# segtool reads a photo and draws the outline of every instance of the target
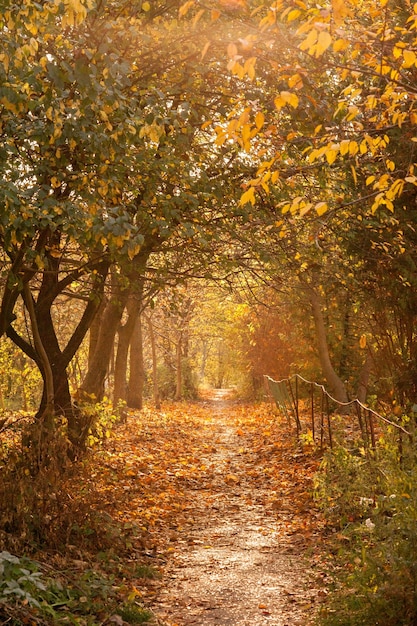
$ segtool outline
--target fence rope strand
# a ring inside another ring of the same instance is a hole
[[[355,406],[358,417],[361,430],[363,427],[361,416],[361,412],[363,409],[363,415],[368,415],[371,421],[373,417],[393,427],[399,431],[411,437],[412,433],[402,426],[383,416],[374,410],[364,404],[357,398],[347,402],[342,402],[333,397],[326,389],[323,385],[314,381],[310,381],[299,374],[295,374],[290,377],[277,381],[267,375],[264,376],[268,388],[278,407],[282,409],[287,415],[289,406],[284,403],[292,400],[292,405],[296,419],[297,430],[299,435],[301,427],[298,410],[298,381],[319,389],[326,399],[326,402],[330,401],[344,409]],[[292,399],[288,392],[288,388],[292,390],[291,383],[294,379],[297,391],[296,400],[291,392]],[[315,411],[313,406],[312,411]]]

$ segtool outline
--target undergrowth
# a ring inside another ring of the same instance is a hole
[[[381,438],[375,452],[358,448],[354,451],[340,447],[325,455],[315,483],[316,498],[334,531],[331,546],[335,564],[330,572],[333,579],[333,586],[329,601],[322,610],[318,622],[322,626],[411,626],[417,624],[417,461],[412,442],[400,454],[397,445]]]
[[[152,623],[152,613],[142,606],[140,600],[124,582],[126,575],[136,578],[156,578],[160,572],[133,548],[143,544],[141,527],[113,519],[102,506],[103,496],[99,491],[91,469],[95,452],[111,434],[119,419],[109,406],[102,404],[88,411],[86,418],[90,424],[84,456],[73,463],[69,455],[65,424],[56,423],[52,434],[43,430],[42,426],[25,419],[18,420],[2,433],[0,444],[0,468],[2,475],[0,486],[0,623],[18,626],[28,623],[35,626],[69,624],[84,626],[93,626],[104,622],[138,624]]]
[[[108,619],[110,623],[122,624],[124,620],[130,624],[138,624],[151,623],[153,614],[132,597],[124,598],[114,578],[94,569],[87,569],[78,573],[75,581],[68,571],[54,572],[54,578],[37,562],[25,557],[20,558],[4,550],[0,555],[0,615],[1,623],[20,625],[24,623],[42,625],[50,624],[57,625],[72,624],[82,626],[93,626]]]

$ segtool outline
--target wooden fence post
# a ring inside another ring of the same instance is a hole
[[[329,405],[329,398],[327,394],[326,395],[326,399],[327,419],[329,439],[330,448],[333,449],[333,441],[331,423]]]
[[[373,416],[372,411],[368,410],[368,417],[370,430],[371,440],[371,444],[374,451],[375,451],[376,447],[375,433],[374,428]]]
[[[314,414],[314,385],[312,384],[310,385],[311,393],[311,422],[314,426],[315,417]],[[314,427],[313,425],[313,429],[314,431]]]
[[[291,396],[293,402],[296,424],[297,436],[298,438],[302,430],[302,428],[299,416],[298,397],[298,392],[297,377],[296,379],[296,388],[295,397],[292,387],[290,379],[288,379],[288,385],[290,390]]]

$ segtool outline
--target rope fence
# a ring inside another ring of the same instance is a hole
[[[413,434],[401,425],[389,419],[367,406],[357,399],[346,402],[340,402],[329,393],[323,385],[306,379],[298,374],[290,377],[277,381],[266,375],[264,377],[266,392],[286,418],[290,426],[294,423],[295,428],[298,438],[309,433],[314,443],[319,443],[321,448],[328,447],[333,448],[336,441],[340,442],[347,439],[353,442],[360,440],[365,450],[376,450],[377,436],[381,433],[381,429],[389,427],[396,434],[398,446],[401,453],[404,435],[412,440]]]

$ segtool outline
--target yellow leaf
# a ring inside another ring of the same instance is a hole
[[[298,89],[302,88],[303,84],[302,76],[300,74],[296,73],[288,78],[288,85],[290,88],[294,88]]]
[[[205,56],[210,46],[211,42],[210,41],[206,43],[202,51],[201,56],[201,60],[204,59]]]
[[[302,217],[308,213],[312,207],[314,205],[311,203],[307,203],[302,206],[300,206],[300,210],[299,213],[301,217]]]
[[[137,245],[132,248],[129,248],[128,251],[128,256],[131,261],[139,252],[140,250],[140,245]]]
[[[334,163],[337,157],[338,152],[334,149],[328,149],[325,154],[326,158],[326,159],[329,164],[330,165]]]
[[[250,138],[251,134],[251,128],[250,124],[244,124],[242,128],[242,138],[244,143],[247,143]]]
[[[349,152],[349,148],[350,140],[342,140],[340,144],[340,152],[341,156],[345,156]]]
[[[218,132],[217,136],[215,140],[215,144],[219,146],[222,146],[225,142],[227,139],[227,134],[224,132]],[[216,131],[217,133],[217,128]]]
[[[298,9],[294,9],[290,11],[287,17],[287,21],[289,22],[293,21],[298,18],[301,14],[301,11]]]
[[[243,206],[248,203],[252,203],[252,207],[255,203],[255,191],[254,187],[250,187],[248,190],[243,193],[240,199],[240,205]]]
[[[18,113],[18,109],[16,105],[8,100],[5,96],[0,99],[0,103],[7,109],[5,110],[11,111],[11,112],[16,114]]]
[[[179,17],[183,17],[189,10],[194,4],[194,0],[190,0],[186,2],[179,8]],[[148,5],[149,5],[149,2],[146,2],[143,4]],[[148,10],[149,10],[150,6],[149,6]]]
[[[298,96],[291,92],[286,91],[282,91],[274,100],[275,106],[279,109],[288,104],[292,106],[293,108],[297,108],[299,101]]]
[[[416,54],[412,51],[408,50],[404,50],[403,53],[403,58],[404,60],[402,65],[404,68],[408,68],[414,66],[416,62]]]
[[[318,215],[321,216],[328,211],[328,206],[326,202],[320,202],[316,204],[315,209]]]
[[[196,25],[201,18],[204,13],[205,13],[205,9],[201,9],[194,18],[192,23],[194,27]]]
[[[338,52],[346,49],[349,45],[349,44],[348,40],[344,39],[338,39],[333,42],[333,48],[334,52]]]
[[[350,141],[349,144],[349,155],[351,156],[355,156],[359,150],[359,147],[356,141]]]
[[[307,37],[299,46],[300,49],[304,51],[307,50],[311,49],[316,43],[318,38],[318,32],[316,29],[312,29],[309,33]]]
[[[360,338],[359,343],[361,349],[365,349],[367,344],[367,340],[366,335],[363,334]]]
[[[255,117],[255,124],[258,130],[260,130],[264,124],[264,115],[262,112],[258,112]]]
[[[393,54],[394,58],[398,59],[399,58],[402,56],[404,46],[403,42],[398,42],[394,45],[393,50]]]
[[[299,99],[297,95],[294,93],[290,93],[289,95],[288,102],[293,108],[297,108],[299,103]]]
[[[255,68],[256,58],[254,57],[250,57],[252,58],[247,59],[244,65],[243,70],[249,77],[252,81],[255,77]]]
[[[360,152],[361,154],[365,154],[368,150],[368,146],[365,140],[363,140],[360,145]]]
[[[315,53],[316,58],[317,58],[323,54],[331,44],[332,42],[332,38],[329,32],[327,31],[323,31],[319,34],[316,46]]]
[[[274,100],[275,107],[279,110],[286,104],[282,97],[280,96],[276,96]]]
[[[339,24],[348,16],[351,15],[351,11],[349,9],[346,0],[332,0],[332,5],[333,17],[336,23]]]

